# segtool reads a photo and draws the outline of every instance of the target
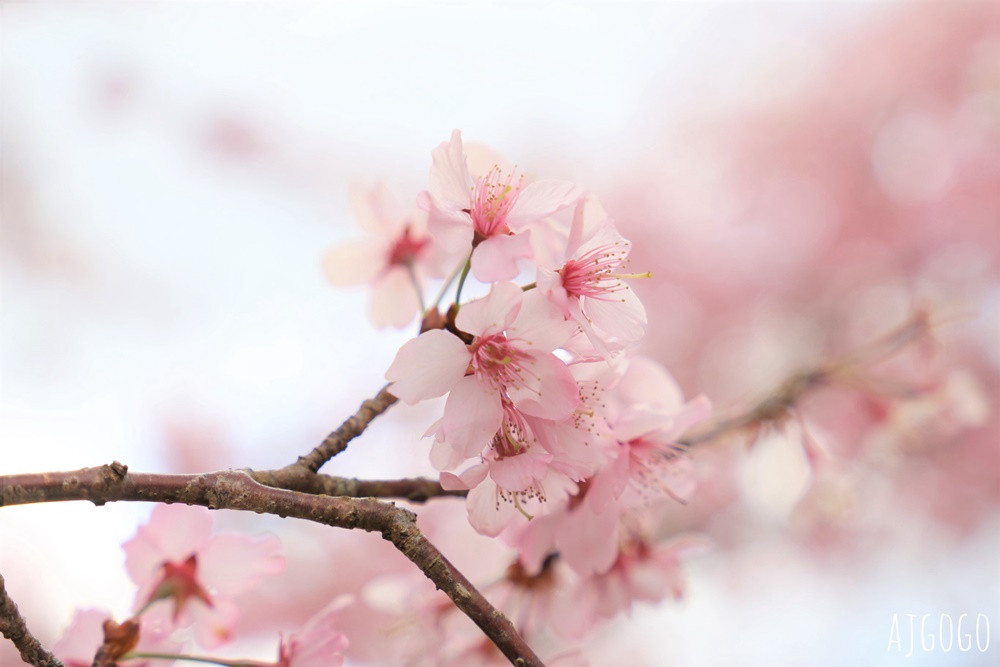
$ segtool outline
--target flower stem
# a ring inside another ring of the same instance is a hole
[[[409,276],[417,294],[420,311],[425,314],[427,309],[425,305],[421,284],[417,276],[412,262],[407,262],[406,266]]]
[[[471,268],[471,253],[463,267],[459,280],[456,292],[455,302],[456,308],[460,308],[461,295],[464,284]]]
[[[466,266],[468,266],[471,259],[471,252],[459,266],[458,264],[442,286],[431,308],[437,308],[440,304],[451,285],[463,270],[467,271]],[[429,309],[425,309],[424,314],[425,318]]]
[[[160,598],[153,597],[147,601],[139,610],[134,613],[133,618],[138,619],[140,618],[142,614],[146,612],[152,605],[160,599]]]
[[[195,656],[182,654],[160,653],[134,652],[122,656],[121,660],[141,659],[154,660],[152,659],[186,661],[221,665],[225,667],[276,667],[276,663],[268,662],[264,662],[242,659],[230,659],[201,656]]]

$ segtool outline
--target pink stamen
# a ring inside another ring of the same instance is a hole
[[[506,223],[506,217],[516,201],[521,186],[522,176],[515,183],[513,171],[504,178],[498,166],[494,166],[487,174],[479,179],[473,189],[472,208],[467,210],[473,221],[475,236],[479,241],[498,235],[511,233]]]
[[[622,276],[614,273],[626,260],[629,250],[628,242],[621,244],[608,244],[600,246],[575,259],[570,259],[559,271],[563,286],[569,296],[584,297],[608,301],[616,299],[612,295],[616,292],[630,288],[621,281]]]
[[[508,341],[502,333],[476,338],[469,347],[472,357],[470,364],[471,370],[480,381],[488,382],[500,392],[511,386],[525,386],[525,375],[538,379],[537,375],[529,369],[534,362],[531,356]]]

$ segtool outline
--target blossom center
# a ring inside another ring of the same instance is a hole
[[[388,266],[413,266],[429,242],[429,238],[414,238],[412,231],[412,226],[407,224],[402,233],[394,242],[389,250]]]
[[[507,215],[516,201],[521,188],[522,176],[515,181],[513,171],[505,177],[496,164],[487,174],[479,179],[473,189],[472,207],[467,211],[472,218],[476,240],[481,241],[494,236],[511,233],[506,224]]]
[[[626,260],[630,249],[628,242],[600,245],[578,258],[568,260],[558,272],[562,280],[563,287],[569,296],[593,298],[603,300],[611,300],[615,298],[611,294],[629,288],[622,282],[622,278],[634,278],[651,277],[650,273],[637,274],[615,273]]]
[[[647,434],[631,440],[624,444],[628,449],[630,477],[633,484],[642,492],[661,493],[667,495],[681,504],[686,504],[686,500],[676,494],[669,484],[670,474],[670,467],[687,454],[685,447],[680,444],[661,441]]]
[[[616,251],[613,246],[601,246],[576,259],[569,259],[559,272],[565,289],[570,296],[585,296],[593,298],[601,298],[609,292],[620,288],[622,282],[612,274],[625,258],[628,249]]]
[[[507,387],[525,385],[525,374],[535,377],[529,368],[533,360],[530,355],[516,347],[501,334],[496,334],[475,339],[470,347],[472,358],[470,364],[471,370],[478,380],[488,382],[496,389],[502,391]]]
[[[146,606],[158,600],[171,598],[174,602],[174,608],[173,617],[175,622],[185,607],[191,599],[198,599],[210,608],[214,606],[209,594],[198,580],[197,571],[197,558],[195,554],[191,554],[187,559],[179,563],[165,561],[161,567],[162,574],[159,581],[146,602]]]
[[[523,453],[534,439],[529,428],[521,414],[508,399],[502,397],[503,418],[500,428],[494,436],[491,442],[491,446],[496,453],[498,460],[517,455]]]

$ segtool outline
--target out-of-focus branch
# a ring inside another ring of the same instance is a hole
[[[881,361],[928,333],[932,327],[928,314],[924,311],[918,311],[904,323],[884,336],[873,341],[840,357],[794,374],[788,378],[773,392],[767,395],[745,411],[719,421],[682,439],[680,444],[689,446],[713,440],[723,435],[749,429],[756,429],[785,420],[803,397],[813,390],[855,377],[863,367]]]
[[[466,615],[470,617],[512,663],[523,667],[542,666],[541,662],[507,618],[490,604],[479,592],[418,529],[414,513],[393,504],[367,498],[352,498],[302,493],[261,484],[246,471],[224,471],[192,475],[132,473],[121,463],[64,472],[0,476],[0,506],[73,500],[88,500],[99,506],[112,501],[136,501],[182,503],[210,508],[249,511],[303,519],[334,527],[378,532],[423,571]]]
[[[0,633],[12,642],[18,650],[24,662],[37,667],[65,667],[58,659],[42,647],[38,640],[32,635],[13,600],[7,595],[4,578],[0,574]]]
[[[307,455],[299,458],[297,462],[290,467],[302,468],[310,472],[315,473],[329,460],[346,449],[349,442],[361,434],[373,420],[384,412],[395,403],[398,399],[389,392],[387,384],[374,397],[364,401],[357,412],[326,437],[323,442]]]

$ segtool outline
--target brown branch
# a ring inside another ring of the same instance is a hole
[[[42,647],[38,640],[32,635],[13,600],[6,594],[4,577],[0,574],[0,633],[12,642],[18,650],[24,662],[37,667],[64,667],[63,663]]]
[[[422,503],[434,497],[465,497],[469,492],[465,490],[444,490],[438,481],[424,478],[408,478],[393,480],[368,480],[338,477],[311,473],[299,466],[294,465],[278,470],[258,471],[246,470],[246,472],[258,482],[268,486],[307,493],[334,496],[378,498],[394,498],[406,500],[413,503]]]
[[[299,458],[295,466],[315,473],[329,460],[346,449],[349,442],[361,434],[373,420],[384,412],[395,403],[398,399],[389,392],[388,385],[380,390],[377,395],[364,401],[357,412],[326,437],[323,442],[307,455]]]
[[[378,532],[423,571],[494,643],[513,664],[525,667],[543,664],[504,615],[492,606],[419,530],[412,512],[378,500],[307,494],[260,484],[246,471],[224,471],[192,475],[133,473],[120,463],[66,472],[0,476],[0,506],[87,499],[97,505],[115,501],[137,501],[176,503],[271,514],[302,519],[336,527]]]
[[[717,422],[681,440],[680,444],[688,446],[713,440],[725,434],[746,429],[753,429],[785,419],[807,393],[838,380],[853,376],[863,367],[883,360],[928,333],[932,326],[928,314],[923,311],[918,311],[900,326],[881,337],[832,361],[820,364],[790,376],[773,392],[767,395],[745,411]]]
[[[811,390],[823,385],[830,374],[822,369],[817,368],[794,374],[784,381],[777,390],[766,396],[744,412],[717,422],[707,428],[681,440],[680,444],[688,446],[713,440],[725,434],[776,422],[785,418],[803,396]]]

